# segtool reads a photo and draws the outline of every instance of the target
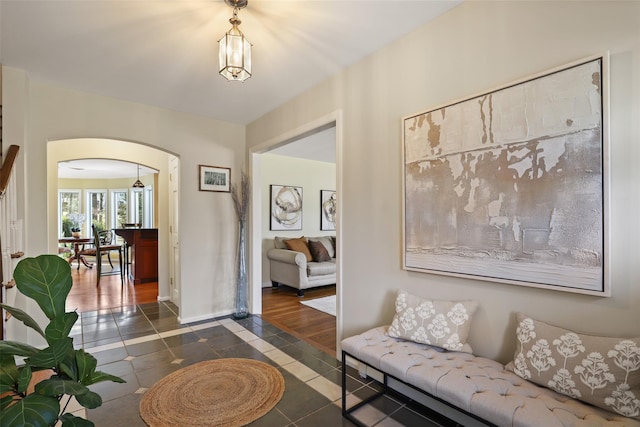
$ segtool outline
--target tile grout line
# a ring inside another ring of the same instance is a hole
[[[265,351],[260,348],[263,344],[270,344],[248,330],[238,323],[231,320],[222,324],[237,336],[259,351],[300,380],[328,399],[335,404],[341,405],[341,387],[335,384],[317,372],[296,360],[281,350],[275,347],[271,350]],[[300,364],[303,371],[311,372],[313,376],[308,379],[290,365]],[[257,346],[252,344],[253,341],[261,344]],[[232,324],[236,326],[229,326]]]
[[[166,337],[180,335],[216,326],[223,326],[231,332],[260,352],[278,365],[336,405],[341,406],[341,387],[337,385],[320,374],[266,341],[229,317],[205,323],[162,332],[158,332],[142,308],[141,309],[146,320],[151,324],[156,333],[113,343],[86,349],[90,354],[124,347],[131,345],[152,341]],[[350,392],[348,396],[349,400],[361,401]]]

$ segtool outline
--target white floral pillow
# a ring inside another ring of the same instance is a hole
[[[640,338],[627,339],[586,335],[550,325],[518,313],[516,335],[518,341],[513,361],[505,367],[521,377],[560,393],[627,417],[640,418]]]
[[[471,324],[472,317],[477,307],[477,303],[473,301],[449,301],[427,300],[410,294],[399,289],[395,305],[396,312],[391,325],[388,329],[387,334],[392,337],[401,338],[454,351],[472,352],[471,348],[466,342]]]

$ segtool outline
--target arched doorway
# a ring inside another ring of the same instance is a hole
[[[58,163],[75,159],[100,158],[121,160],[133,163],[141,163],[158,171],[155,183],[155,226],[158,230],[158,300],[171,300],[180,308],[180,283],[179,266],[173,265],[174,260],[179,260],[179,256],[171,255],[176,248],[173,243],[178,227],[177,218],[171,213],[177,211],[170,205],[177,202],[177,184],[169,182],[170,168],[179,168],[179,159],[175,154],[140,143],[119,140],[96,138],[78,138],[47,142],[47,171],[48,241],[50,253],[57,253],[58,231],[58,182],[57,178]]]

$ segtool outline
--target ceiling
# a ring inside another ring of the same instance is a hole
[[[123,161],[107,159],[81,159],[77,160],[64,161],[58,163],[58,178],[83,179],[107,179],[130,178],[135,179],[138,174],[138,164]],[[139,173],[141,177],[153,174],[158,172],[157,170],[140,165],[140,171]]]
[[[331,127],[327,129],[288,143],[282,146],[269,151],[270,154],[292,157],[331,163],[336,163],[336,127]]]
[[[217,74],[217,42],[230,27],[231,8],[219,0],[127,0],[1,0],[0,5],[0,61],[3,65],[26,70],[31,80],[54,84],[88,92],[242,124],[247,124],[341,70],[459,4],[462,0],[340,0],[250,0],[247,8],[240,11],[241,29],[253,45],[253,76],[244,83],[227,81]]]

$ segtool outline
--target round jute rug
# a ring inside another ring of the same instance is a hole
[[[263,362],[250,359],[227,358],[201,362],[184,368],[170,374],[153,385],[144,395],[140,403],[140,415],[149,427],[223,426],[243,426],[263,416],[275,406],[284,393],[285,381],[281,373],[274,367]]]

